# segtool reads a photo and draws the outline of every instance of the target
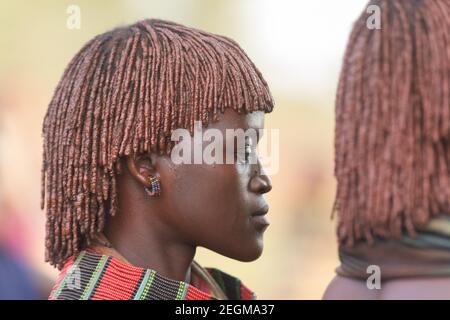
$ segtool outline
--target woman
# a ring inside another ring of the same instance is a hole
[[[50,103],[43,125],[44,146],[42,208],[46,203],[46,260],[62,270],[49,299],[253,299],[256,295],[236,278],[216,269],[202,267],[193,260],[199,245],[231,258],[243,261],[253,261],[261,255],[263,247],[263,234],[268,224],[264,215],[269,211],[263,195],[271,190],[271,182],[261,168],[259,160],[249,161],[255,154],[256,142],[246,138],[244,147],[238,150],[234,146],[235,139],[225,135],[226,129],[257,130],[264,127],[264,113],[272,111],[273,101],[267,85],[258,70],[239,46],[231,39],[162,20],[145,20],[101,34],[88,42],[72,60],[66,69]],[[233,146],[231,163],[175,163],[171,152],[177,144],[171,137],[176,129],[188,129],[192,136],[196,122],[222,133],[223,142]]]
[[[396,1],[380,0],[369,3],[379,7],[381,14],[381,29],[369,29],[366,24],[367,14],[363,13],[354,26],[346,52],[336,99],[335,173],[337,180],[337,193],[335,207],[339,219],[337,231],[341,264],[324,297],[328,299],[393,299],[450,298],[450,86],[450,1]]]

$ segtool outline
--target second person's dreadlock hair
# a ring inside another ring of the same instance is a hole
[[[116,175],[121,173],[120,157],[147,152],[169,153],[174,145],[170,138],[173,129],[184,128],[194,131],[194,121],[201,121],[204,126],[219,120],[219,113],[223,113],[226,108],[232,108],[241,114],[259,110],[271,113],[273,101],[266,82],[256,67],[236,42],[231,39],[166,21],[150,19],[142,21],[101,34],[89,41],[75,56],[66,68],[49,105],[43,124],[43,155],[41,208],[46,207],[46,260],[60,269],[66,259],[83,249],[104,226],[106,216],[116,214],[117,207]]]
[[[365,23],[369,15],[364,12],[354,25],[346,51],[336,98],[335,156],[335,175],[337,179],[337,192],[334,209],[338,215],[338,237],[341,243],[349,245],[362,238],[371,243],[375,237],[400,237],[405,230],[413,237],[417,228],[438,214],[450,214],[450,1],[418,0],[377,0],[370,3],[379,6],[381,13],[381,29],[369,29]]]

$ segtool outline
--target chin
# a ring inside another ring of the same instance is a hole
[[[249,245],[246,246],[240,245],[232,254],[224,255],[232,259],[237,260],[243,262],[251,262],[256,260],[262,255],[263,249],[263,244],[262,239],[258,239]]]

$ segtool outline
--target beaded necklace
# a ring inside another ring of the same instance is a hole
[[[192,267],[192,273],[197,276],[201,287],[207,287],[211,293],[201,290],[195,286],[182,281],[173,280],[163,276],[154,270],[133,266],[106,242],[99,246],[93,246],[80,252],[77,257],[69,259],[65,264],[51,293],[49,299],[76,300],[100,299],[115,300],[151,300],[155,299],[170,300],[252,299],[256,298],[255,294],[250,290],[237,278],[214,268],[203,268],[193,260]]]

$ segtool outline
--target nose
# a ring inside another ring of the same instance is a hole
[[[271,180],[264,172],[261,167],[260,173],[259,171],[258,173],[251,178],[249,186],[251,191],[257,193],[262,194],[270,192],[272,188],[272,184]]]

